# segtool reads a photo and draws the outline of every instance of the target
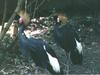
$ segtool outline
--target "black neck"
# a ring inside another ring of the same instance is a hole
[[[18,31],[18,35],[19,39],[26,39],[27,38],[24,32],[25,28],[25,26],[24,25],[20,25]]]
[[[23,33],[25,29],[25,26],[24,25],[20,25],[19,28],[19,33]]]
[[[55,21],[54,26],[55,29],[59,29],[59,27],[61,23],[60,22],[56,22]]]

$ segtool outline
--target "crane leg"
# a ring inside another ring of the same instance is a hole
[[[69,71],[70,67],[69,68],[70,64],[69,66],[70,57],[70,53],[69,52],[65,54],[67,55],[65,55],[67,59],[66,65],[67,64],[65,68],[66,72],[66,75],[69,75]]]
[[[35,73],[35,75],[39,75],[39,68],[40,67],[36,66]]]
[[[48,75],[48,72],[46,68],[45,71],[45,75]]]

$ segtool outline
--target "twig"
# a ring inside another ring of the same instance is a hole
[[[35,1],[36,0],[31,0],[33,1],[29,3],[27,7],[30,8],[28,7],[32,7],[31,6]]]
[[[5,0],[4,9],[2,22],[2,27],[1,31],[3,31],[4,27],[5,18],[6,18],[7,6],[7,0]]]
[[[45,0],[44,0],[39,4],[38,5],[38,0],[36,0],[36,2],[33,14],[33,19],[35,16],[35,14],[38,9],[44,4]]]
[[[0,41],[3,39],[11,24],[15,17],[17,13],[20,9],[21,6],[24,2],[24,0],[18,0],[17,6],[11,17],[8,22],[7,26],[5,27],[0,35]]]
[[[0,72],[2,72],[4,75],[7,74],[9,73],[4,71],[5,69],[4,67]]]
[[[11,70],[8,72],[3,71],[6,69],[4,67],[0,72],[4,73],[3,74],[3,75],[7,75],[14,72],[14,70]]]
[[[42,6],[45,1],[46,0],[43,0],[38,6],[36,9],[37,10]]]
[[[25,13],[27,10],[27,0],[25,0]]]
[[[38,0],[36,0],[36,2],[33,14],[33,18],[34,18],[37,10],[36,10],[38,2]]]

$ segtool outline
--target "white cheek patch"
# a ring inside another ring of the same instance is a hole
[[[60,22],[60,20],[61,19],[57,18],[57,22]]]
[[[76,48],[78,49],[79,53],[82,53],[82,46],[80,42],[79,42],[75,39],[77,46]]]

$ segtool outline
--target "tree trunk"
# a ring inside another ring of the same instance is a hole
[[[3,30],[0,35],[0,42],[2,40],[9,28],[16,15],[16,13],[20,10],[21,6],[21,4],[22,6],[25,0],[18,0],[17,6],[10,19],[9,20],[7,25]]]

